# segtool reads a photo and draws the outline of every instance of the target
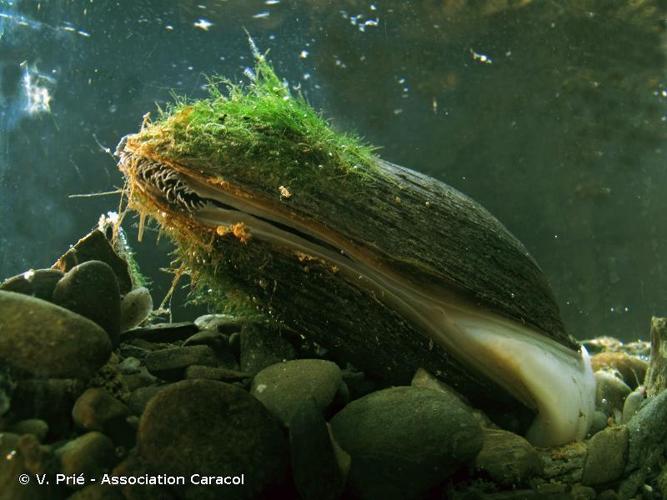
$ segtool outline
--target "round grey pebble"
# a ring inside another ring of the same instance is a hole
[[[332,431],[338,444],[351,455],[352,462],[348,483],[352,495],[363,498],[380,498],[387,499],[420,498],[431,488],[445,480],[459,467],[472,461],[482,448],[483,436],[480,425],[470,411],[451,395],[429,389],[413,387],[394,387],[372,393],[350,403],[331,420]]]
[[[109,265],[100,261],[90,260],[74,267],[58,282],[53,293],[53,302],[92,320],[103,328],[108,334],[112,344],[117,345],[120,331],[120,292],[116,276]]]
[[[56,305],[36,298],[11,292],[0,291],[0,360],[13,367],[41,377],[69,378],[89,379],[107,360],[111,352],[111,346],[108,335],[96,324],[88,319]]]
[[[316,359],[300,359],[275,364],[263,369],[253,379],[251,390],[251,394],[264,404],[266,408],[288,426],[294,413],[303,402],[312,398],[322,413],[334,400],[336,394],[342,383],[342,376],[340,368],[334,363],[329,361]]]
[[[149,316],[153,309],[153,303],[151,295],[148,289],[144,287],[138,287],[127,293],[122,299],[120,305],[120,331],[123,332],[139,325]]]
[[[631,393],[626,398],[623,406],[622,419],[622,423],[628,423],[632,419],[646,399],[646,390],[644,386],[639,386]]]
[[[540,471],[539,464],[539,455],[530,443],[523,437],[506,430],[486,428],[484,432],[484,442],[481,450],[475,460],[475,467],[485,472],[496,483],[507,486],[527,483],[532,476]]]
[[[120,443],[131,437],[131,430],[126,420],[130,413],[129,408],[103,388],[89,388],[78,398],[72,410],[72,419],[78,427],[88,430],[94,430],[103,432],[113,438],[115,442]]]
[[[607,428],[593,436],[588,444],[588,450],[582,473],[582,485],[593,486],[609,483],[620,478],[625,469],[628,446],[628,429],[622,425]]]
[[[195,473],[205,475],[245,475],[245,486],[219,489],[214,486],[196,488],[196,492],[190,492],[193,498],[219,498],[224,489],[225,499],[254,498],[261,492],[274,485],[283,481],[287,472],[288,452],[285,438],[280,425],[259,402],[245,391],[233,385],[215,381],[199,379],[182,381],[169,386],[150,400],[141,418],[137,435],[139,454],[146,465],[152,472],[188,476]]]
[[[599,409],[609,415],[621,414],[625,398],[631,393],[630,387],[622,380],[611,372],[603,370],[599,370],[594,373],[596,384],[596,408]]]

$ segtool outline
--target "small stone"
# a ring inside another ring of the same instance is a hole
[[[166,342],[170,343],[186,339],[199,331],[195,324],[190,322],[182,322],[180,323],[163,323],[150,325],[129,330],[123,332],[122,337],[123,342],[125,342],[136,339],[144,340],[150,342]]]
[[[490,419],[482,412],[473,408],[465,398],[451,387],[442,381],[438,379],[426,370],[420,367],[415,373],[410,384],[415,387],[421,387],[436,390],[447,393],[456,398],[474,414],[482,427],[488,427],[492,425]]]
[[[192,365],[217,366],[219,362],[214,352],[210,347],[203,345],[197,345],[185,347],[176,347],[154,351],[148,354],[143,362],[150,373],[160,378],[173,381],[183,379],[185,375],[185,369]]]
[[[39,418],[47,422],[51,433],[55,437],[64,436],[70,432],[72,426],[71,417],[71,412],[74,402],[84,390],[84,384],[78,379],[29,379],[19,381],[16,386],[12,408],[12,412],[16,418],[21,419]]]
[[[126,441],[132,432],[126,420],[130,413],[129,408],[103,388],[89,388],[77,400],[72,410],[72,419],[78,427],[88,430],[94,430],[103,432],[108,435],[119,444]]]
[[[55,454],[60,460],[62,473],[67,475],[78,474],[82,474],[88,481],[92,478],[98,478],[113,467],[117,460],[115,454],[114,444],[108,437],[101,433],[93,431],[78,437],[68,442],[56,450]]]
[[[118,368],[121,374],[127,375],[130,374],[138,373],[141,369],[143,365],[140,360],[134,357],[127,357],[118,364]]]
[[[56,284],[64,275],[61,271],[53,269],[39,269],[37,270],[30,270],[16,276],[6,279],[0,286],[0,290],[14,292],[34,296],[42,300],[51,301],[53,292]]]
[[[295,351],[292,345],[282,337],[279,331],[266,325],[255,323],[245,324],[240,334],[240,367],[242,371],[256,373],[268,366],[285,361],[294,359],[296,355]]]
[[[595,486],[614,481],[622,476],[626,463],[628,447],[628,429],[623,425],[609,427],[593,436],[588,443],[588,452],[584,464],[581,483],[588,486]]]
[[[320,411],[323,412],[331,405],[342,382],[342,376],[339,367],[334,363],[329,361],[316,359],[300,359],[275,364],[263,369],[254,378],[252,383],[251,392],[266,408],[286,425],[288,425],[294,413],[303,402],[312,398]]]
[[[148,289],[144,287],[138,287],[127,293],[122,299],[120,305],[120,331],[124,332],[137,326],[147,319],[153,309],[153,303],[151,295]]]
[[[289,427],[289,433],[292,471],[295,484],[301,498],[305,500],[334,500],[340,498],[345,482],[339,466],[327,426],[320,409],[313,399],[303,401],[292,417]]]
[[[251,374],[222,367],[212,367],[196,365],[192,365],[186,369],[185,376],[188,379],[195,379],[199,378],[227,382],[248,382],[252,376]]]
[[[184,347],[199,345],[205,345],[211,348],[216,354],[219,364],[231,369],[238,369],[239,365],[237,360],[230,345],[226,335],[213,331],[205,330],[194,334],[184,341],[182,345]]]
[[[0,284],[0,291],[5,291],[18,293],[26,295],[33,295],[33,288],[31,283],[25,277],[23,273],[19,275],[8,278]]]
[[[202,316],[195,319],[195,325],[201,330],[206,330],[213,331],[224,334],[231,334],[240,331],[244,322],[243,320],[235,316],[224,314],[210,314]]]
[[[634,416],[646,399],[647,396],[646,391],[644,386],[639,386],[631,393],[626,398],[623,406],[622,421],[623,424],[628,423]]]
[[[603,370],[615,370],[619,372],[624,382],[632,389],[643,383],[648,367],[647,361],[623,352],[602,352],[591,357],[591,363],[594,371]]]
[[[153,375],[149,373],[147,369],[143,365],[138,372],[127,375],[123,375],[123,380],[127,389],[129,393],[139,388],[148,386],[157,383],[159,379]]]
[[[593,414],[592,422],[589,431],[589,435],[593,435],[607,427],[609,422],[609,418],[606,413],[600,410],[595,410]]]
[[[0,360],[17,369],[42,377],[89,379],[107,360],[111,352],[111,344],[105,331],[92,321],[61,307],[39,299],[16,293],[0,291]]]
[[[182,381],[171,385],[150,400],[141,418],[137,436],[138,448],[141,458],[149,469],[159,473],[189,476],[193,474],[227,476],[245,475],[244,487],[224,487],[218,488],[214,486],[190,487],[187,493],[192,498],[220,498],[221,494],[227,499],[254,498],[261,492],[284,480],[287,471],[288,451],[280,425],[259,402],[245,391],[233,385],[220,382],[199,379]]]
[[[24,274],[32,286],[32,295],[43,300],[51,301],[57,283],[64,275],[64,273],[55,269],[37,269],[39,270],[30,271]]]
[[[482,448],[483,435],[479,424],[465,406],[456,398],[448,394],[428,389],[412,387],[394,387],[376,392],[351,402],[331,420],[332,431],[338,444],[352,456],[352,462],[348,481],[351,494],[364,498],[419,498],[436,485],[444,481],[460,466],[471,462]]]
[[[484,428],[484,442],[481,450],[475,460],[475,467],[485,472],[494,482],[506,486],[511,486],[525,483],[534,475],[540,472],[540,463],[538,453],[525,438],[505,430]]]
[[[135,389],[130,395],[128,401],[128,405],[132,413],[136,415],[141,415],[144,411],[146,406],[151,399],[160,392],[171,385],[169,383],[164,385],[152,385]]]
[[[41,419],[33,418],[30,419],[20,420],[9,427],[9,431],[20,435],[27,434],[32,434],[41,442],[43,442],[47,435],[49,430],[49,426],[47,422]]]
[[[76,266],[88,261],[94,260],[101,261],[110,266],[116,276],[121,294],[127,294],[132,288],[132,281],[128,270],[128,266],[127,262],[118,256],[102,231],[96,229],[81,239],[61,257],[52,267],[66,273]]]
[[[134,340],[124,341],[120,344],[118,351],[122,357],[128,357],[133,356],[143,361],[150,352],[174,346],[171,344],[154,343],[140,339],[132,339]]]
[[[622,380],[611,372],[607,371],[598,371],[594,373],[596,384],[596,408],[601,410],[608,415],[615,415],[615,413],[621,414],[625,399],[632,391],[628,385]]]
[[[53,302],[93,321],[102,327],[107,333],[113,345],[117,344],[120,331],[120,293],[117,279],[112,269],[104,262],[92,260],[83,263],[73,268],[58,282],[53,293]]]

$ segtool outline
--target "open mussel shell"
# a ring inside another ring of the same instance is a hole
[[[584,437],[593,413],[594,384],[587,353],[565,333],[554,298],[543,274],[522,244],[490,213],[473,200],[440,181],[379,159],[372,151],[347,136],[337,134],[301,99],[292,98],[274,79],[273,71],[260,59],[257,79],[247,93],[232,88],[230,94],[179,106],[168,116],[123,139],[118,147],[119,167],[126,177],[131,208],[155,218],[179,245],[181,258],[195,279],[210,289],[242,291],[281,324],[328,348],[334,356],[392,383],[407,383],[418,368],[427,369],[498,420],[520,420],[527,410],[536,416],[527,434],[535,444],[553,444]]]

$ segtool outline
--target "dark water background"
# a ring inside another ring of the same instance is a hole
[[[122,184],[110,152],[124,134],[138,130],[143,114],[170,100],[171,90],[193,97],[204,95],[205,74],[223,74],[239,81],[252,62],[244,27],[284,77],[341,129],[353,129],[382,148],[382,157],[440,178],[480,201],[524,243],[543,268],[556,292],[567,327],[579,338],[608,334],[627,340],[646,336],[650,315],[667,315],[667,171],[666,167],[667,85],[665,58],[666,5],[664,1],[586,1],[534,2],[529,0],[355,1],[144,0],[0,1],[0,279],[33,268],[46,267],[95,224],[100,213],[117,208],[118,197],[68,198],[70,194],[109,191]],[[168,264],[169,244],[150,235],[137,244],[135,228],[126,226],[143,270],[155,281],[154,299],[161,300],[170,278],[158,269]],[[188,319],[194,311],[178,308],[175,319]]]

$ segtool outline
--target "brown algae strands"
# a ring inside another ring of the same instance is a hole
[[[541,270],[520,242],[481,205],[442,182],[377,158],[373,149],[355,137],[336,131],[299,96],[292,96],[265,59],[258,55],[254,77],[245,88],[225,81],[226,93],[212,85],[209,98],[196,101],[178,100],[153,123],[145,122],[138,133],[124,137],[117,148],[120,169],[126,177],[129,207],[156,220],[176,243],[181,264],[209,299],[227,305],[231,297],[243,296],[285,326],[328,348],[334,356],[395,384],[406,383],[420,366],[439,377],[499,421],[507,410],[518,416],[528,408],[533,416],[526,436],[536,445],[554,445],[585,437],[592,418],[595,387],[588,355],[564,330],[553,295]]]

